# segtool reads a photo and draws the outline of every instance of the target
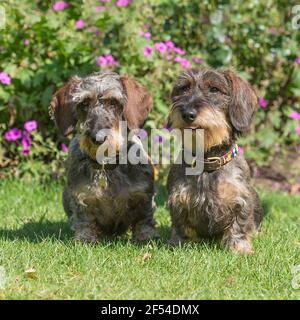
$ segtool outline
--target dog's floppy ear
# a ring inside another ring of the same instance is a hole
[[[231,70],[227,70],[223,72],[225,76],[229,82],[231,87],[231,100],[229,108],[229,115],[231,122],[233,126],[237,131],[241,133],[249,131],[251,126],[252,119],[257,106],[258,100],[257,96],[254,90],[248,82],[242,79],[238,76]]]
[[[55,122],[60,132],[65,136],[71,133],[74,129],[76,125],[77,121],[75,110],[73,110],[72,105],[71,97],[74,90],[79,83],[80,82],[80,78],[76,76],[72,76],[69,80],[64,86],[57,91],[53,96],[49,106],[49,113],[51,117]]]
[[[153,101],[152,97],[145,87],[144,87],[135,81],[130,78],[126,75],[121,78],[127,95],[127,103],[124,110],[124,114],[130,130],[131,129],[142,128],[153,105]]]

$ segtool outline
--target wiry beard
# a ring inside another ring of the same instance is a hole
[[[214,109],[211,107],[206,107],[201,110],[195,120],[192,124],[186,124],[184,120],[182,119],[181,112],[178,105],[174,102],[171,112],[169,116],[169,123],[172,128],[185,129],[204,129],[204,147],[205,153],[212,148],[212,147],[226,143],[230,140],[231,136],[232,130],[227,119],[225,115],[222,111]],[[194,132],[192,142],[187,146],[190,149],[195,150],[196,146],[195,145],[196,139]]]

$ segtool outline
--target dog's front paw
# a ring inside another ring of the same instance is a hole
[[[83,228],[83,229],[75,231],[75,238],[74,236],[75,241],[77,241],[87,243],[96,243],[98,240],[99,236],[96,230],[95,230],[91,228]]]
[[[254,250],[251,244],[248,240],[239,240],[229,245],[230,249],[234,252],[241,254],[253,254],[254,252]]]
[[[184,234],[182,232],[180,233],[174,228],[172,228],[171,238],[167,241],[167,244],[170,246],[174,247],[184,245],[187,241],[188,243],[188,237]]]
[[[144,242],[152,240],[156,240],[160,239],[160,236],[156,230],[155,227],[147,225],[143,225],[145,226],[140,226],[139,228],[135,228],[134,232],[133,233],[133,240],[136,241],[140,242]]]
[[[183,239],[176,238],[172,238],[167,241],[167,245],[171,246],[172,247],[176,247],[180,246],[179,247],[185,243],[186,241]]]

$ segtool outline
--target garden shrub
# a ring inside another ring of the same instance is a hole
[[[9,0],[0,3],[6,14],[6,24],[0,32],[0,164],[2,175],[9,172],[19,176],[28,175],[59,176],[62,169],[59,164],[66,155],[68,139],[59,136],[48,114],[48,105],[52,94],[73,74],[85,75],[94,71],[109,69],[134,76],[150,90],[154,97],[154,108],[147,123],[147,128],[161,127],[165,124],[170,102],[169,96],[175,78],[183,70],[193,67],[233,67],[256,88],[259,98],[259,108],[252,134],[240,141],[249,156],[260,163],[267,162],[277,152],[285,149],[300,150],[299,138],[300,134],[300,51],[299,47],[300,33],[292,24],[293,14],[292,9],[296,1],[271,0],[261,1],[256,0],[244,1],[155,0],[49,1]],[[35,124],[32,131],[25,130],[28,123]]]

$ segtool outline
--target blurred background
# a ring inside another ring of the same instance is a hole
[[[73,74],[85,75],[91,72],[109,69],[134,76],[150,90],[154,98],[154,107],[145,128],[164,127],[170,104],[170,93],[174,80],[181,71],[194,67],[232,67],[256,88],[259,98],[258,111],[252,133],[239,141],[241,150],[249,161],[253,175],[262,186],[285,190],[293,194],[300,193],[300,19],[297,15],[296,1],[279,0],[219,1],[177,0],[120,0],[50,1],[13,0],[1,1],[2,23],[0,27],[0,178],[38,179],[44,181],[64,178],[63,161],[66,157],[70,138],[60,137],[48,113],[48,105],[53,93]],[[158,179],[165,179],[167,168],[157,168]]]

